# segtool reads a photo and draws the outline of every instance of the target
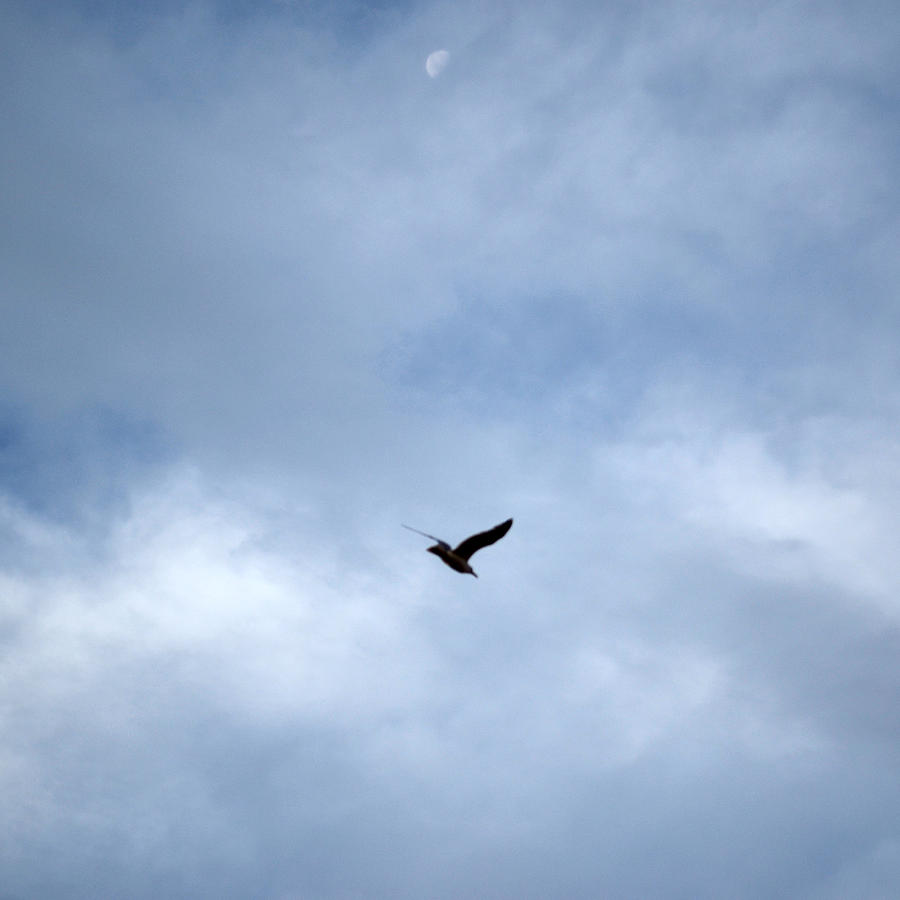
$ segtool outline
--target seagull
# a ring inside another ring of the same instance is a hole
[[[441,558],[444,563],[460,573],[466,573],[478,577],[467,561],[477,551],[498,541],[510,530],[514,519],[511,518],[486,531],[475,534],[465,539],[454,549],[446,542],[434,536],[405,525],[403,527],[436,541],[436,545],[427,548],[429,552],[434,554]]]

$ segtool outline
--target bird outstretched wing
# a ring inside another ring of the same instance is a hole
[[[429,538],[437,542],[442,547],[448,551],[452,549],[448,543],[436,537],[401,523],[402,527]]]
[[[485,531],[471,536],[462,541],[453,551],[455,555],[463,559],[467,560],[477,551],[498,541],[509,531],[513,523],[513,519],[509,519],[487,531]]]

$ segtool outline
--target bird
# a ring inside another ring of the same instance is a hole
[[[470,557],[479,550],[496,542],[506,535],[514,522],[511,518],[486,531],[475,534],[465,539],[455,549],[441,539],[401,523],[403,527],[429,538],[437,542],[434,546],[428,547],[427,551],[436,555],[446,564],[458,572],[478,577],[469,564]]]

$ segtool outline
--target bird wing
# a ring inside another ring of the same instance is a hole
[[[436,537],[401,523],[402,527],[406,528],[419,534],[429,538],[435,541],[446,550],[451,550],[450,544]]]
[[[509,519],[487,531],[485,531],[471,536],[462,541],[453,551],[455,555],[467,560],[476,552],[486,546],[493,544],[504,536],[511,528],[514,519]]]

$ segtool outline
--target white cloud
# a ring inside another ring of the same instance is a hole
[[[658,504],[690,526],[700,529],[727,555],[750,571],[776,573],[780,577],[802,581],[819,577],[826,583],[839,584],[893,618],[898,614],[896,600],[900,574],[888,545],[898,524],[893,501],[894,479],[884,476],[898,456],[897,443],[888,435],[859,434],[858,422],[843,417],[824,422],[793,423],[790,457],[778,452],[781,441],[777,428],[767,432],[736,430],[716,412],[711,415],[683,407],[677,393],[663,392],[663,406],[648,410],[647,418],[639,423],[640,440],[597,454],[601,473],[610,468],[642,491],[644,503]]]

